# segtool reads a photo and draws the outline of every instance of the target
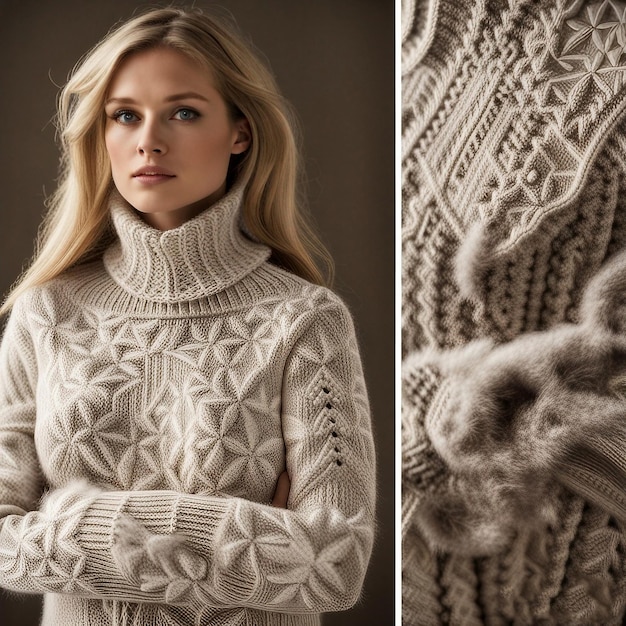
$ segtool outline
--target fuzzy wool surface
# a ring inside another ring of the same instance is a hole
[[[487,1],[405,0],[402,4],[402,174],[402,340],[403,360],[402,439],[403,625],[621,625],[626,611],[626,310],[626,98],[623,48],[616,44],[624,7],[622,2]]]
[[[373,543],[375,519],[375,457],[367,396],[352,318],[342,301],[328,289],[312,285],[268,263],[269,249],[244,237],[239,225],[242,190],[237,187],[216,204],[175,230],[161,232],[146,225],[120,197],[112,196],[111,212],[116,237],[101,259],[80,265],[20,298],[9,316],[0,354],[0,587],[20,592],[44,594],[44,626],[319,625],[321,612],[347,609],[358,600]],[[279,475],[286,468],[292,478],[288,506],[283,510],[269,505]]]

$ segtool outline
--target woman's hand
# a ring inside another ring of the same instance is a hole
[[[272,506],[286,509],[289,495],[291,482],[287,471],[285,469],[278,478],[274,495],[271,504]]]

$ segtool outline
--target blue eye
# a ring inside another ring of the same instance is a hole
[[[175,112],[174,117],[182,121],[190,121],[195,119],[199,117],[199,113],[192,109],[186,108],[181,108]]]
[[[112,118],[119,123],[124,124],[128,124],[137,121],[137,116],[131,111],[127,110],[118,111],[113,114]]]

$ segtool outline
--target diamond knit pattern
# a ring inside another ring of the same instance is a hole
[[[161,234],[143,223],[118,197],[112,200],[113,223],[118,237],[101,260],[77,267],[44,286],[27,292],[14,307],[3,339],[0,426],[0,585],[16,591],[46,593],[43,624],[224,624],[319,625],[319,612],[349,608],[359,597],[373,542],[375,461],[367,397],[352,320],[343,302],[330,291],[310,284],[267,263],[268,249],[245,238],[237,227],[242,189],[234,189],[224,200],[179,228]],[[283,468],[290,472],[291,488],[287,510],[268,506]],[[50,492],[37,506],[45,484]]]
[[[403,519],[403,624],[621,624],[626,610],[626,524],[623,491],[626,464],[623,394],[594,394],[573,374],[572,387],[589,401],[588,410],[569,412],[580,417],[580,433],[590,426],[595,411],[616,401],[616,428],[610,437],[590,438],[577,449],[575,429],[556,438],[549,453],[530,429],[521,429],[511,416],[525,414],[535,396],[524,396],[531,374],[547,380],[555,362],[544,368],[540,363],[564,323],[606,336],[583,310],[586,290],[588,308],[604,278],[616,294],[607,298],[619,312],[622,280],[601,273],[603,265],[626,245],[626,3],[618,1],[522,0],[447,1],[402,0],[402,339],[404,388],[402,425]],[[496,409],[486,391],[519,369],[517,392],[500,394]],[[546,479],[558,453],[570,444],[574,449],[559,481]],[[510,422],[491,432],[480,419],[491,410]],[[461,420],[455,420],[466,393],[483,399]],[[479,454],[472,460],[468,449],[493,437],[493,456]],[[465,426],[475,434],[456,449],[450,443]],[[524,490],[511,477],[511,469],[533,477]],[[610,366],[605,358],[599,385],[610,378]],[[488,370],[486,361],[502,354],[498,366]],[[610,338],[621,346],[623,325]],[[460,540],[475,532],[476,543]],[[542,387],[542,403],[551,399]],[[519,443],[516,453],[502,460]]]

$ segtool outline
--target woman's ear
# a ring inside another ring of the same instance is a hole
[[[231,150],[231,154],[240,154],[244,152],[249,148],[251,141],[251,130],[247,119],[243,117],[235,121],[236,139]]]

